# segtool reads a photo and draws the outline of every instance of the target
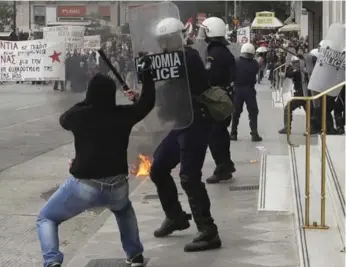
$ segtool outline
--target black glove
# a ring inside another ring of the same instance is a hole
[[[151,58],[149,56],[145,55],[144,55],[139,59],[138,64],[138,68],[137,70],[140,81],[143,82],[145,77],[149,76],[153,78],[152,62]]]

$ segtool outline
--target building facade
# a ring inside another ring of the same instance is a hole
[[[133,7],[143,5],[144,2],[138,1],[75,1],[17,1],[17,13],[16,22],[17,28],[25,32],[34,31],[42,31],[42,28],[47,26],[62,25],[88,25],[90,22],[90,16],[96,16],[107,22],[112,28],[116,28],[124,24],[128,18],[128,10]]]
[[[346,23],[346,19],[345,15],[346,11],[346,6],[345,1],[335,1],[331,0],[329,1],[323,1],[323,20],[322,24],[323,30],[323,37],[325,37],[327,33],[329,26],[334,23],[340,23],[344,24]]]
[[[345,12],[346,14],[346,6],[345,1],[335,0],[324,1],[318,0],[313,1],[295,1],[293,7],[294,5],[294,10],[296,22],[302,27],[300,32],[301,36],[307,36],[308,38],[310,49],[316,48],[321,40],[325,37],[331,24],[335,23],[339,23],[346,24]]]

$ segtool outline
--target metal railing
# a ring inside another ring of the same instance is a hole
[[[274,107],[275,103],[280,103],[283,105],[284,105],[283,96],[283,83],[285,79],[287,67],[290,63],[291,62],[287,62],[279,66],[273,70],[274,84],[274,86],[271,85],[272,90],[275,94],[275,97],[273,105]],[[285,66],[284,75],[284,77],[280,76],[281,68]]]
[[[291,103],[294,101],[306,101],[306,107],[305,109],[306,113],[306,144],[305,158],[306,162],[305,173],[305,211],[304,228],[309,229],[326,229],[330,228],[326,224],[326,209],[325,211],[326,202],[325,198],[326,192],[326,138],[327,96],[329,93],[341,87],[346,85],[345,81],[336,85],[317,95],[309,97],[294,97],[288,101],[287,105],[287,109],[290,110],[291,108]],[[310,149],[311,145],[310,140],[311,134],[310,130],[311,124],[311,101],[316,100],[322,98],[321,109],[322,109],[321,124],[321,206],[320,210],[321,212],[320,217],[321,223],[314,222],[310,225]],[[291,141],[291,113],[287,111],[287,141],[290,146],[295,147],[299,146],[294,144]]]

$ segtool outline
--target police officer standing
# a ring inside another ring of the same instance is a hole
[[[203,21],[201,25],[200,33],[202,32],[205,38],[205,42],[208,44],[207,51],[206,69],[208,74],[208,78],[209,86],[214,87],[220,87],[224,90],[230,90],[230,85],[235,79],[235,59],[233,55],[227,47],[229,44],[225,38],[226,32],[226,25],[223,20],[217,17],[210,17]],[[217,183],[223,180],[228,180],[232,178],[232,173],[236,171],[230,153],[230,138],[228,130],[231,120],[231,116],[223,121],[214,123],[211,136],[209,143],[209,147],[214,160],[216,164],[216,168],[212,176],[206,180],[209,183]]]
[[[158,238],[167,236],[176,231],[184,230],[190,227],[189,219],[192,217],[184,212],[178,198],[177,189],[171,172],[180,162],[180,173],[181,185],[187,195],[193,217],[198,229],[198,233],[191,243],[187,244],[183,249],[187,252],[199,251],[218,248],[221,247],[221,241],[218,233],[218,229],[211,215],[210,209],[211,203],[205,185],[202,181],[202,169],[212,126],[212,120],[207,114],[207,112],[202,105],[193,100],[193,110],[194,112],[193,121],[190,126],[181,130],[171,130],[158,147],[155,152],[150,174],[150,178],[156,186],[160,201],[166,216],[160,228],[154,232],[154,236]],[[185,52],[186,64],[192,98],[199,96],[209,88],[205,69],[202,61],[197,51],[190,47],[186,47]],[[180,37],[185,28],[182,22],[174,18],[167,18],[158,23],[157,28],[157,38],[162,49],[168,52],[175,51],[182,48]],[[162,106],[163,109],[168,107]]]
[[[233,116],[231,132],[231,140],[237,141],[237,139],[239,119],[242,112],[244,103],[246,104],[249,115],[249,124],[251,131],[251,138],[253,142],[258,142],[262,141],[262,137],[258,134],[258,115],[259,111],[257,103],[255,85],[257,81],[256,79],[259,69],[258,62],[254,59],[255,51],[254,47],[251,43],[247,43],[242,45],[240,57],[236,62],[235,96],[234,101],[235,108],[235,112]]]
[[[302,76],[300,68],[300,63],[299,59],[295,56],[293,56],[291,60],[291,65],[288,69],[286,73],[286,77],[291,78],[293,82],[294,86],[294,96],[304,96],[303,91]],[[279,134],[286,134],[287,132],[287,116],[289,112],[291,115],[291,120],[292,118],[292,112],[298,108],[303,107],[305,110],[305,101],[301,100],[297,101],[294,101],[291,103],[290,110],[288,109],[287,105],[285,106],[284,111],[284,126],[280,131],[279,129]]]

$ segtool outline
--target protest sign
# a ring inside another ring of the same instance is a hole
[[[84,33],[85,29],[84,26],[56,26],[52,27],[47,27],[43,28],[43,33],[44,39],[50,40],[51,41],[57,38],[65,37],[66,41],[66,50],[73,51],[71,50],[78,49],[83,49],[84,43]]]
[[[244,28],[239,28],[237,31],[237,43],[242,43],[242,44],[250,42],[250,27],[242,27]]]
[[[56,39],[56,38],[53,40],[38,40],[13,42],[9,41],[0,41],[0,81],[33,81],[56,80],[65,80],[65,38]]]
[[[83,47],[86,51],[86,49],[91,50],[97,50],[101,48],[101,39],[100,35],[94,35],[92,36],[84,36],[84,45]]]

